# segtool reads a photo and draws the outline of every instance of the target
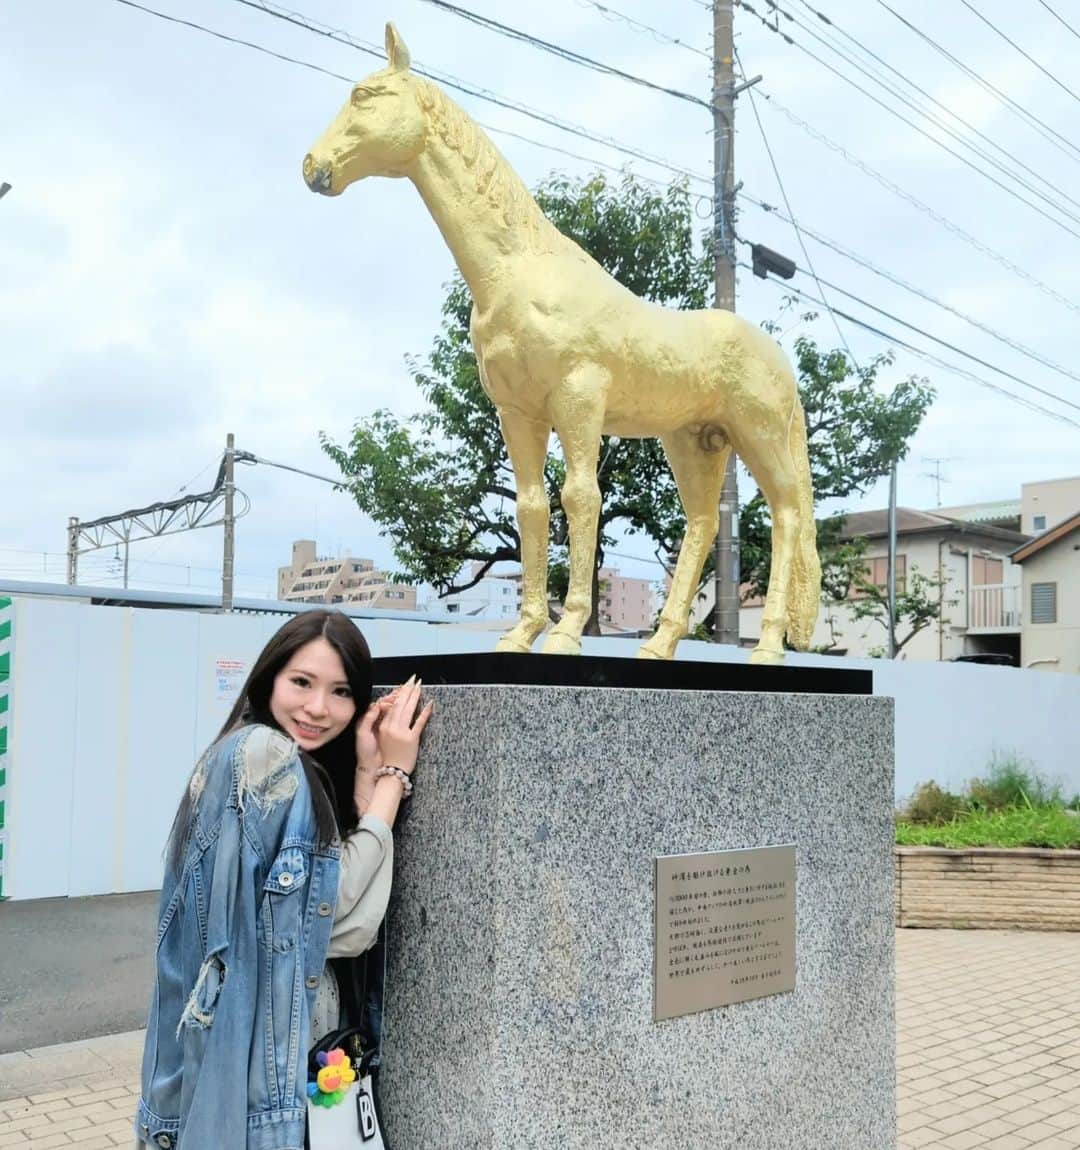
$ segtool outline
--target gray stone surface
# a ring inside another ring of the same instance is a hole
[[[391,918],[383,1102],[389,1135],[397,1150],[670,1147],[686,1150],[887,1150],[895,1146],[892,847],[893,703],[882,698],[492,686],[432,688],[438,706],[425,743],[411,815],[401,831]],[[797,843],[797,991],[656,1024],[652,1021],[654,855]]]

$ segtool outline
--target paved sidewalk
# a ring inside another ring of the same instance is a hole
[[[1078,1150],[1080,1146],[1080,933],[905,930],[897,932],[898,1113],[900,1150]]]
[[[897,934],[899,1150],[1080,1150],[1080,934],[898,930]],[[66,1147],[97,1150],[131,1146],[142,1032],[131,1033],[0,1056],[0,1150],[51,1150]],[[842,1147],[799,1147],[803,1150],[846,1150]]]

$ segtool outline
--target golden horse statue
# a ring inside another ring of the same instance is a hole
[[[600,503],[597,469],[602,434],[660,438],[678,486],[688,525],[658,629],[637,654],[669,660],[683,637],[705,559],[718,527],[718,505],[726,462],[732,448],[746,465],[769,503],[772,517],[772,566],[759,643],[751,662],[781,662],[784,639],[805,650],[820,607],[820,573],[804,418],[793,373],[780,347],[753,324],[720,310],[676,311],[640,299],[623,287],[545,217],[524,184],[478,126],[433,83],[411,72],[408,50],[392,25],[386,25],[388,66],[356,84],[340,113],[302,162],[305,182],[315,192],[337,196],[354,181],[374,175],[412,180],[455,258],[473,298],[470,331],[483,388],[496,407],[516,480],[523,577],[521,618],[497,645],[501,651],[527,652],[547,623],[548,501],[543,484],[545,458],[552,429],[560,437],[567,473],[561,496],[569,526],[570,578],[564,613],[542,644],[546,653],[576,654],[591,609],[592,577]]]

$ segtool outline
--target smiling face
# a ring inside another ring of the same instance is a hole
[[[386,47],[389,66],[355,85],[349,100],[303,161],[303,177],[311,190],[325,195],[338,195],[352,182],[373,175],[396,177],[404,176],[409,166],[423,149],[426,136],[426,123],[414,90],[415,81],[409,70],[409,53],[392,24],[387,24]]]
[[[326,638],[319,637],[297,649],[288,662],[275,676],[270,701],[270,712],[279,727],[304,750],[311,752],[325,745],[342,733],[354,718],[356,707],[341,658]]]

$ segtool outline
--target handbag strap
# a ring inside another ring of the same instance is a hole
[[[383,1002],[387,963],[386,952],[386,929],[385,919],[380,926],[374,945],[356,958],[338,958],[330,960],[338,984],[341,1013],[339,1029],[356,1029],[361,1037],[364,1051],[373,1051],[368,1066],[373,1071],[377,1071],[381,1063]]]

